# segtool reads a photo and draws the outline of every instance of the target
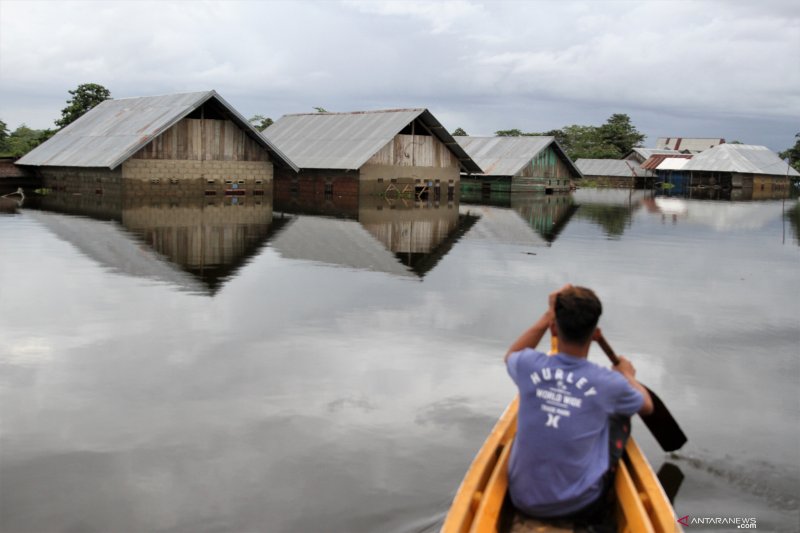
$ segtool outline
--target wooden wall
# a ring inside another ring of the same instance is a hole
[[[565,162],[553,148],[549,145],[546,149],[539,152],[529,165],[526,165],[516,176],[523,177],[552,178],[562,179],[579,178],[570,165]]]
[[[459,164],[458,160],[446,146],[435,137],[431,136],[399,134],[364,164],[394,166],[408,166],[446,168],[458,168]]]
[[[134,155],[132,159],[246,161],[269,161],[269,156],[265,148],[246,134],[242,129],[230,120],[193,119],[185,118],[154,139]]]

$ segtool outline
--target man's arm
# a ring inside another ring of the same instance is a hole
[[[642,394],[644,398],[644,402],[639,411],[639,415],[647,415],[653,413],[653,402],[648,390],[635,379],[635,369],[630,361],[626,358],[622,356],[618,356],[619,362],[612,368],[624,376],[632,386]]]
[[[546,312],[511,345],[504,358],[506,362],[511,354],[527,347],[535,348],[555,320],[555,302],[559,293],[564,290],[573,286],[568,284],[557,291],[550,294],[548,300],[548,308]]]

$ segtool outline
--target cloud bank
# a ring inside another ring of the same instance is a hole
[[[538,132],[571,124],[601,124],[612,112],[628,113],[653,144],[657,136],[719,136],[782,149],[794,143],[793,134],[800,130],[800,8],[793,2],[554,2],[385,2],[363,1],[325,2],[23,2],[3,0],[0,4],[0,116],[12,129],[23,122],[33,127],[51,127],[69,95],[66,91],[86,82],[102,83],[116,98],[215,88],[246,116],[258,113],[276,118],[285,113],[311,111],[313,106],[342,110],[427,106],[450,128],[462,127],[472,134],[488,134],[508,127]]]

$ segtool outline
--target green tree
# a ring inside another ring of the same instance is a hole
[[[110,91],[101,85],[92,83],[80,84],[75,90],[68,91],[72,98],[67,101],[67,106],[62,111],[62,117],[54,122],[61,128],[65,127],[102,102],[111,98]]]
[[[499,130],[495,132],[495,136],[504,137],[510,136],[514,137],[523,135],[523,132],[519,129],[514,128],[516,129],[500,130]]]
[[[628,153],[633,147],[641,146],[641,143],[645,140],[645,135],[639,132],[631,122],[630,117],[626,114],[615,113],[607,119],[606,123],[599,127],[599,140],[601,144],[614,147],[621,157]]]
[[[453,131],[451,135],[454,136],[468,136],[468,134],[465,130],[460,127],[458,127]]]
[[[8,130],[7,125],[4,121],[0,120],[0,153],[4,153],[6,150],[6,145],[9,134]]]
[[[272,119],[268,117],[264,117],[263,115],[257,114],[249,119],[250,124],[256,129],[261,132],[262,132],[274,123]]]
[[[605,141],[598,127],[593,126],[571,125],[561,129],[562,136],[559,142],[572,160],[581,158],[596,159],[612,159],[621,157],[622,155],[617,147]]]
[[[49,138],[48,133],[51,130],[35,130],[28,127],[23,123],[13,132],[9,134],[5,142],[5,150],[3,150],[6,154],[15,157],[22,156],[37,146],[47,138]]]
[[[321,107],[314,107],[317,113],[328,113],[328,112],[325,108]]]
[[[797,133],[795,136],[796,141],[793,147],[787,149],[779,154],[780,158],[789,160],[789,164],[796,170],[800,173],[800,133]]]

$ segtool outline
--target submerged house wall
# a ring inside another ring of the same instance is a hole
[[[568,164],[562,160],[551,145],[537,154],[532,161],[513,177],[511,181],[511,192],[534,191],[569,191],[571,179],[577,177]]]

